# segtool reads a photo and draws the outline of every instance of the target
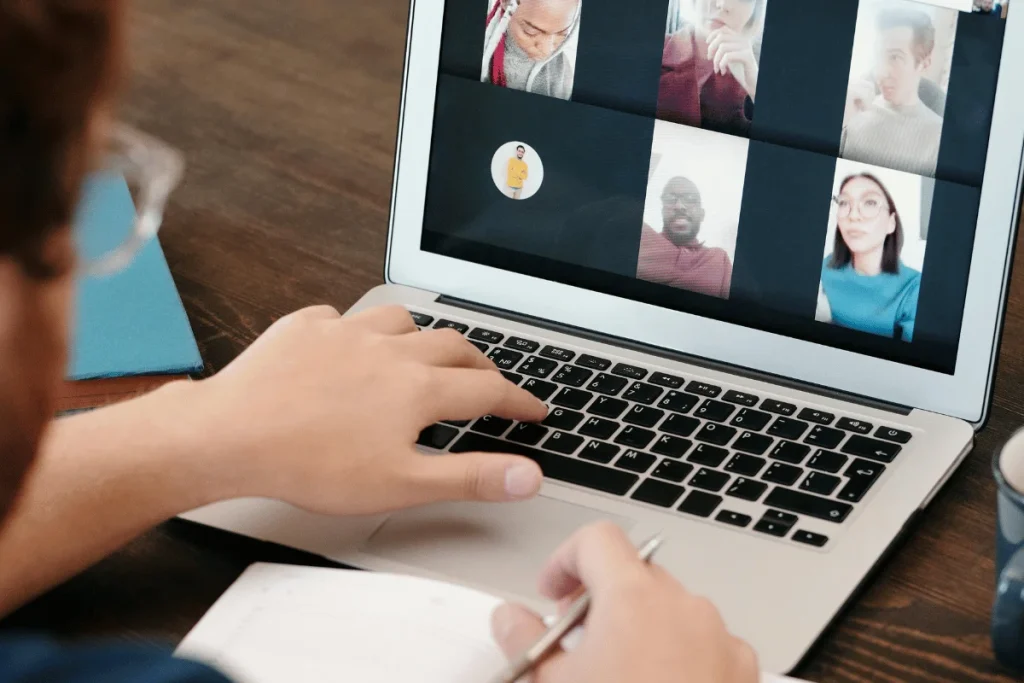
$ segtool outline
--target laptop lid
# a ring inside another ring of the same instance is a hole
[[[979,423],[987,410],[1018,215],[1024,123],[1024,94],[1014,87],[1015,65],[1024,64],[1024,12],[991,0],[830,0],[826,3],[772,0],[414,0],[411,7],[387,264],[388,281],[656,347]]]

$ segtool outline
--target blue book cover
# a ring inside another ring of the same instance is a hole
[[[158,240],[153,238],[137,255],[128,268],[112,276],[80,278],[76,285],[72,348],[67,380],[80,380],[154,374],[193,374],[202,370],[203,363],[188,319]],[[132,229],[135,218],[134,203],[127,184],[121,176],[105,174],[87,180],[74,222],[75,238],[80,253],[88,255],[106,252]]]

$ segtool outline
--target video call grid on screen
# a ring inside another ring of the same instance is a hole
[[[949,373],[955,362],[1007,8],[1005,3],[842,0],[811,4],[785,0],[644,0],[627,6],[607,0],[522,0],[518,3],[447,0],[422,249]],[[905,138],[907,129],[925,143],[893,151],[884,141]],[[521,189],[513,176],[526,170]]]

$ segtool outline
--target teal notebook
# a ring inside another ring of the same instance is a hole
[[[193,374],[202,370],[203,364],[190,324],[158,241],[153,238],[125,271],[106,278],[83,277],[76,284],[73,340],[67,379],[78,380],[160,374]],[[117,175],[97,175],[87,181],[74,223],[76,241],[80,254],[104,253],[133,227],[135,215],[133,200],[125,181]]]

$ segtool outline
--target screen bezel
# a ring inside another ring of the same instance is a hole
[[[975,238],[955,372],[946,374],[621,298],[423,251],[421,242],[443,24],[444,0],[412,0],[410,8],[385,274],[387,281],[606,335],[898,405],[945,414],[977,424],[986,419],[1019,214],[1024,132],[1024,93],[1007,85],[1013,79],[1013,65],[1024,63],[1024,8],[1008,13],[977,225]]]

